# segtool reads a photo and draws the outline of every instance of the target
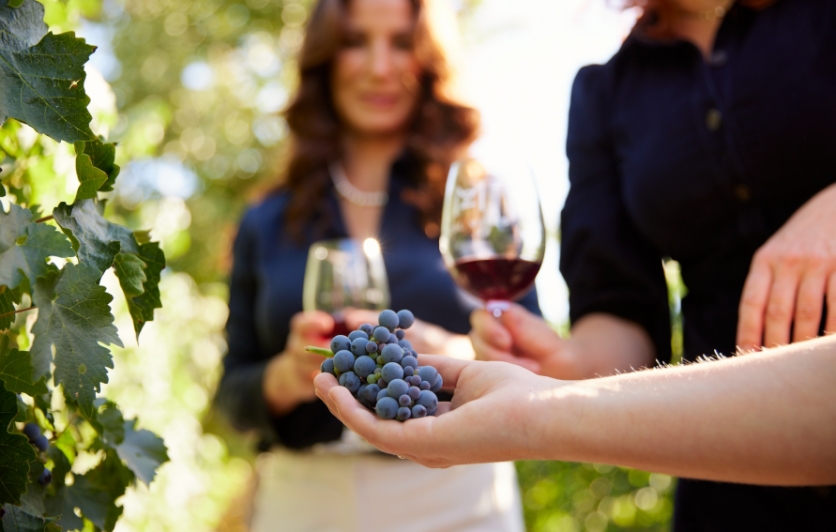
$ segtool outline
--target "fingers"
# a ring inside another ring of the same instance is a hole
[[[824,271],[809,272],[800,282],[797,299],[795,306],[795,313],[792,342],[795,342],[817,337],[822,316],[822,305],[826,291],[827,279]]]
[[[832,334],[836,333],[836,272],[831,274],[827,283],[826,301],[827,313],[827,320],[825,326],[825,332],[828,334]]]
[[[767,264],[755,259],[745,282],[740,302],[737,335],[737,344],[740,350],[744,352],[762,347],[765,309],[769,296],[772,279],[772,270]]]
[[[346,309],[344,312],[345,321],[347,326],[350,330],[357,330],[362,324],[367,323],[377,326],[379,313],[374,311],[363,309],[355,309]]]
[[[331,333],[334,327],[334,320],[329,314],[318,311],[299,312],[293,316],[290,323],[292,332],[301,336],[325,336]]]
[[[794,314],[796,297],[799,280],[797,271],[789,268],[779,268],[775,273],[774,281],[770,289],[764,323],[764,347],[774,347],[790,343],[790,329]]]
[[[462,371],[468,366],[475,362],[436,355],[419,354],[418,361],[420,366],[429,365],[435,367],[441,375],[444,381],[444,389],[453,389],[457,386],[459,377]]]
[[[502,313],[500,320],[512,337],[515,346],[514,351],[523,354],[528,358],[542,358],[552,354],[560,349],[560,338],[541,317],[533,314],[520,305],[512,304],[508,310]]]
[[[501,361],[515,364],[535,373],[539,373],[541,369],[541,364],[533,359],[515,356],[509,352],[496,349],[492,346],[488,344],[480,337],[471,334],[471,341],[477,360],[484,361]]]
[[[502,351],[510,351],[513,344],[513,340],[507,329],[503,326],[501,322],[482,309],[479,309],[471,313],[470,320],[472,329],[470,337],[479,339],[479,344],[494,349]]]

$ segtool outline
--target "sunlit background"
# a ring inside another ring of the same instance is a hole
[[[171,458],[149,490],[142,486],[123,497],[124,514],[117,531],[243,531],[256,471],[252,443],[235,434],[209,409],[223,354],[230,244],[243,208],[274,180],[286,140],[286,127],[279,114],[295,84],[293,58],[300,42],[310,0],[43,0],[53,31],[74,29],[98,48],[90,64],[86,86],[93,100],[94,130],[119,142],[118,156],[124,166],[107,209],[110,217],[134,229],[148,229],[162,243],[169,262],[161,282],[163,308],[143,330],[140,347],[133,343],[132,324],[115,278],[106,276],[125,349],[118,349],[106,394],[117,401],[127,417],[138,416],[141,424],[164,437]],[[586,63],[604,61],[616,51],[635,18],[602,0],[460,0],[454,3],[463,31],[462,91],[483,113],[484,135],[473,151],[488,151],[531,164],[537,178],[550,238],[547,258],[537,282],[544,314],[557,327],[567,320],[566,291],[557,271],[558,214],[567,189],[564,145],[570,86],[576,70]],[[518,464],[529,531],[666,530],[671,516],[671,478],[601,465],[531,462]],[[76,185],[71,148],[41,139],[47,158],[33,165],[33,200],[49,210],[60,201],[71,201]],[[22,142],[36,142],[25,126],[19,134]]]

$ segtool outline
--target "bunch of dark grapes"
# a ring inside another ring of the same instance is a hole
[[[42,434],[40,427],[36,424],[32,423],[28,423],[23,427],[23,432],[27,437],[30,443],[42,453],[48,452],[49,448],[49,441],[46,436]],[[52,475],[49,469],[44,468],[37,481],[42,485],[46,486],[52,481]]]
[[[322,363],[321,372],[336,375],[340,385],[346,388],[366,407],[375,411],[380,418],[404,421],[411,418],[420,418],[435,414],[438,404],[436,393],[443,385],[442,377],[433,366],[419,367],[416,352],[403,332],[414,324],[414,315],[408,310],[395,311],[385,310],[379,314],[377,327],[365,323],[347,336],[339,335],[334,337],[330,346],[330,351],[313,348],[308,349],[330,357]]]

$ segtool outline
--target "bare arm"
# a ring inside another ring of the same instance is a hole
[[[450,411],[440,416],[399,423],[380,420],[357,403],[347,390],[337,387],[332,375],[317,376],[317,393],[346,424],[380,449],[436,468],[465,463],[521,459],[553,459],[612,463],[693,478],[776,485],[836,484],[836,338],[829,337],[767,351],[760,354],[712,362],[573,382],[563,382],[535,375],[520,368],[501,363],[468,362],[422,355],[421,364],[430,363],[440,369],[447,384],[456,390]]]

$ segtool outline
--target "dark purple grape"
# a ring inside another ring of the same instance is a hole
[[[396,419],[402,421],[408,420],[411,416],[411,409],[406,406],[402,406],[397,410]]]
[[[429,412],[434,412],[437,408],[438,404],[438,400],[437,396],[433,392],[426,390],[422,390],[419,397],[416,401],[416,403],[425,406]]]
[[[363,355],[357,358],[354,362],[353,370],[360,379],[365,379],[370,375],[374,373],[376,366],[375,361],[371,357]]]
[[[405,336],[405,331],[401,329],[398,330],[394,332],[398,340],[403,340]]]
[[[348,337],[352,342],[357,339],[360,338],[367,340],[369,339],[369,335],[364,331],[360,330],[356,330],[349,333]]]
[[[365,388],[364,392],[366,399],[371,402],[376,402],[378,395],[381,391],[380,387],[376,384],[370,384]]]
[[[358,376],[352,371],[348,371],[341,374],[339,380],[340,385],[346,388],[353,394],[359,389],[360,385],[360,380]]]
[[[407,394],[409,387],[406,382],[401,379],[395,379],[388,383],[387,388],[389,396],[393,398],[398,398],[402,395]]]
[[[351,340],[347,337],[343,335],[336,335],[332,340],[330,345],[330,349],[332,353],[336,353],[342,350],[349,350],[351,345]]]
[[[50,470],[46,468],[44,468],[40,475],[37,482],[43,486],[47,486],[51,482],[52,478],[52,474]]]
[[[326,358],[322,363],[320,369],[322,373],[329,373],[336,376],[334,369],[334,363],[333,358]]]
[[[26,435],[30,442],[30,444],[33,440],[41,435],[41,431],[40,427],[36,424],[32,423],[27,423],[24,427],[22,432]]]
[[[366,351],[371,354],[377,352],[378,350],[378,344],[373,341],[369,341],[366,345]]]
[[[403,374],[403,368],[398,364],[394,362],[387,363],[389,364],[384,365],[381,371],[381,375],[386,381],[391,382],[396,379],[402,379],[404,375]]]
[[[420,404],[417,404],[412,407],[412,418],[422,418],[427,416],[428,412],[426,407]]]
[[[37,437],[31,442],[39,451],[43,452],[47,452],[49,448],[49,440],[42,434]]]
[[[412,377],[414,374],[414,370],[412,367],[408,366],[407,366],[405,367],[404,368],[404,376],[408,377]]]
[[[341,373],[343,373],[352,369],[354,364],[355,358],[351,352],[347,350],[342,350],[337,352],[333,358],[334,364],[335,369]]]
[[[373,332],[373,338],[379,342],[384,342],[388,341],[389,336],[390,332],[387,328],[380,326],[375,328]]]
[[[434,383],[437,376],[439,372],[432,366],[422,366],[417,369],[419,375],[421,376],[422,380],[426,381],[430,383]]]
[[[400,406],[411,406],[412,404],[412,400],[410,396],[406,394],[399,397],[398,402]]]
[[[357,338],[352,341],[352,344],[350,350],[355,357],[363,356],[367,354],[366,345],[370,342],[366,339],[362,338]]]
[[[401,366],[405,368],[410,366],[415,371],[418,367],[418,362],[416,358],[411,355],[408,355],[403,357],[403,358],[400,362]]]
[[[387,309],[381,312],[378,319],[380,326],[385,327],[391,331],[393,331],[398,328],[399,324],[399,319],[398,315],[393,310]]]
[[[412,375],[414,376],[410,377],[409,383],[413,386],[420,387],[422,380],[419,375]]]
[[[403,349],[395,344],[389,344],[384,347],[381,352],[381,355],[385,363],[394,362],[400,362],[403,358]]]
[[[443,384],[443,379],[440,374],[437,378],[436,382],[432,385],[430,389],[433,393],[438,391],[442,388]]]
[[[420,396],[421,391],[419,387],[413,386],[411,386],[408,390],[408,394],[410,398],[414,401],[418,399]]]
[[[376,400],[378,401],[382,399],[384,397],[388,397],[388,391],[384,388],[383,388],[379,390],[379,391],[376,395]]]
[[[379,417],[385,419],[394,419],[398,412],[399,406],[397,401],[390,397],[381,397],[377,402],[375,409],[376,412]]]
[[[398,311],[397,315],[399,322],[399,327],[403,329],[408,329],[414,324],[415,318],[412,312],[408,310],[405,309]]]

